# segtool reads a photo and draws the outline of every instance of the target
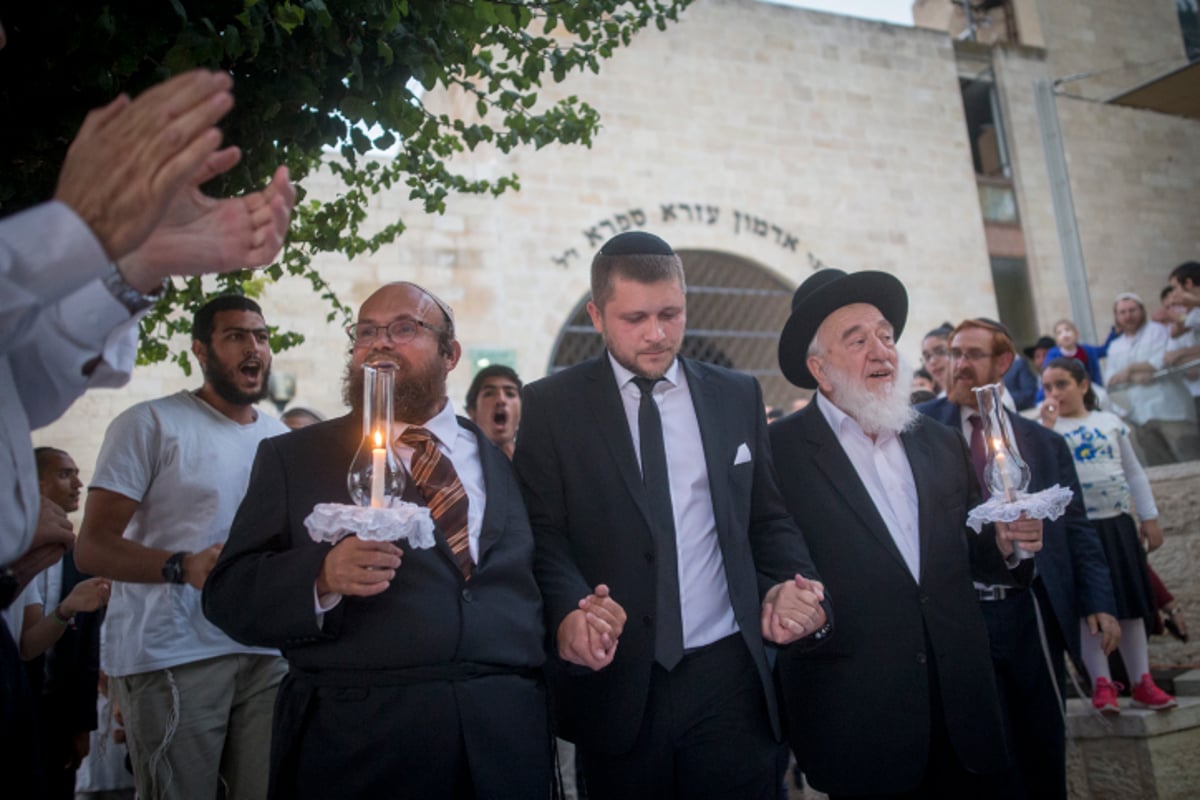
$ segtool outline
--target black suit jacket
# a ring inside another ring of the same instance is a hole
[[[522,424],[513,461],[526,497],[536,543],[535,571],[544,596],[551,646],[547,674],[562,736],[593,750],[621,753],[632,746],[646,707],[653,654],[656,573],[650,510],[619,390],[607,354],[524,387]],[[760,389],[754,378],[701,362],[681,359],[699,423],[720,549],[735,619],[756,664],[773,726],[779,736],[777,704],[761,632],[761,599],[770,587],[799,573],[817,578],[806,548],[780,497],[772,464]],[[612,665],[596,672],[559,661],[554,638],[561,620],[599,583],[605,583],[629,616]],[[739,444],[748,447],[751,460],[734,465]]]
[[[355,676],[349,683],[366,688],[390,671],[429,666],[435,671],[458,662],[473,662],[527,672],[539,668],[544,659],[542,605],[533,573],[533,539],[521,495],[508,460],[469,420],[458,421],[477,436],[487,498],[479,545],[479,560],[469,581],[465,581],[443,536],[435,548],[420,550],[403,546],[403,561],[388,589],[373,597],[346,597],[318,623],[314,608],[314,584],[330,545],[313,543],[303,523],[316,503],[350,503],[345,474],[361,438],[361,417],[350,415],[262,441],[259,447],[246,495],[232,523],[229,538],[203,590],[204,614],[234,639],[247,644],[281,648],[295,675]],[[492,743],[511,737],[546,737],[546,710],[543,692],[534,682],[487,679],[454,683],[457,707],[463,716],[443,723],[462,732],[473,773],[480,774],[475,762],[498,758]],[[278,773],[307,733],[308,696],[303,682],[292,679],[282,684],[275,716],[276,740],[272,748],[273,786],[288,787],[288,775]],[[439,712],[454,713],[454,706],[399,706],[391,710],[414,734],[442,724]],[[367,749],[380,746],[367,721],[338,733],[339,741],[317,746]],[[489,765],[489,769],[514,769],[514,765]]]
[[[971,580],[978,577],[993,583],[1012,583],[1029,572],[1013,573],[1006,568],[990,527],[978,536],[965,526],[967,511],[980,498],[964,443],[945,428],[924,419],[900,437],[915,479],[919,507],[920,581],[914,579],[860,478],[816,402],[770,426],[770,436],[781,488],[829,590],[838,600],[837,635],[824,647],[808,652],[787,649],[780,654],[779,675],[789,726],[789,740],[799,764],[813,786],[834,795],[910,792],[921,780],[929,755],[931,709],[942,707],[949,735],[962,764],[981,774],[996,773],[1006,766],[1001,721],[986,629]],[[939,697],[931,696],[931,658],[936,666]]]
[[[1032,471],[1029,492],[1034,493],[1058,484],[1071,489],[1074,495],[1064,514],[1056,520],[1045,522],[1043,528],[1043,547],[1034,558],[1041,587],[1050,603],[1062,642],[1076,660],[1080,664],[1079,619],[1098,612],[1116,615],[1116,610],[1109,570],[1098,536],[1088,520],[1073,460],[1065,441],[1060,435],[1034,422],[1009,412],[1009,416],[1018,450]],[[944,397],[919,405],[918,410],[954,430],[962,440],[961,408]]]
[[[45,653],[25,664],[33,693],[37,700],[42,739],[53,743],[55,750],[46,756],[59,759],[71,744],[76,734],[97,729],[96,704],[99,678],[100,628],[106,610],[102,608],[96,611],[79,613],[58,641]],[[72,552],[67,552],[60,563],[49,568],[61,570],[62,580],[59,599],[65,598],[74,587],[91,576],[81,573],[75,564]],[[43,613],[50,615],[56,604],[47,603]]]

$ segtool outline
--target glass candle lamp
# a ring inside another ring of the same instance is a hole
[[[347,474],[347,486],[352,499],[357,505],[378,508],[387,508],[393,499],[399,500],[404,490],[405,480],[404,470],[394,450],[393,407],[396,368],[394,364],[384,362],[363,366],[363,412],[361,441]]]

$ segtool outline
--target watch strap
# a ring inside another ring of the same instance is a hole
[[[189,553],[185,551],[173,553],[165,562],[162,567],[162,575],[165,582],[169,583],[182,584],[186,582],[182,564],[184,557]]]
[[[157,303],[164,295],[167,283],[166,278],[155,293],[147,295],[139,291],[128,283],[115,264],[111,264],[111,270],[101,278],[102,283],[112,297],[120,303],[133,315]]]

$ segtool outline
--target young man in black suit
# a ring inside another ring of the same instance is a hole
[[[754,378],[678,356],[687,317],[682,261],[660,237],[630,231],[608,241],[593,261],[590,315],[606,346],[606,354],[526,386],[514,463],[526,497],[537,546],[536,570],[554,646],[546,669],[561,735],[578,744],[591,798],[774,798],[778,793],[779,719],[764,640],[782,645],[827,634],[828,614],[807,550],[778,493],[769,449],[761,390]]]
[[[353,342],[345,392],[351,414],[262,442],[246,496],[234,520],[228,541],[204,588],[204,613],[237,641],[281,648],[290,665],[276,704],[271,757],[271,796],[281,798],[381,797],[478,798],[545,798],[551,787],[551,750],[545,692],[538,671],[544,659],[542,605],[533,573],[533,540],[521,495],[507,458],[468,419],[457,417],[446,395],[446,376],[461,357],[450,308],[430,293],[412,283],[393,283],[367,298],[348,332]],[[434,548],[402,550],[394,544],[346,537],[333,546],[313,543],[303,522],[318,502],[350,503],[345,476],[361,439],[362,365],[381,361],[394,363],[399,373],[394,397],[398,454],[412,472],[405,498],[425,505],[421,483],[427,458],[453,467],[431,467],[428,480],[452,491],[428,500],[438,533]]]
[[[838,634],[821,650],[781,652],[779,674],[793,752],[812,786],[835,797],[990,797],[993,782],[1008,766],[996,688],[990,669],[987,633],[971,583],[975,576],[1005,584],[1029,580],[1031,571],[1013,558],[1015,540],[1032,550],[1040,547],[1041,527],[1036,521],[986,527],[980,536],[966,528],[967,512],[980,498],[964,445],[954,433],[919,416],[909,405],[910,370],[899,359],[895,345],[907,319],[907,296],[903,285],[888,273],[821,269],[799,287],[779,344],[780,367],[792,384],[819,391],[809,406],[771,426],[770,435],[782,492],[832,596],[838,598]]]

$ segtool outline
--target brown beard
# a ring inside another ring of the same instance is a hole
[[[393,411],[395,420],[411,424],[422,424],[435,415],[446,397],[446,372],[439,356],[422,368],[397,359],[385,359],[397,364],[396,382],[393,394]],[[343,401],[359,416],[363,411],[363,370],[353,366],[352,361],[348,361],[343,381]]]

